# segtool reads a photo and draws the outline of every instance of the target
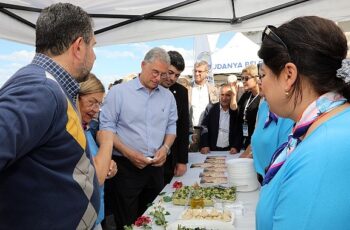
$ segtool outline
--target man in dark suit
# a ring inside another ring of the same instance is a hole
[[[208,106],[205,113],[201,126],[200,151],[202,154],[206,154],[212,151],[230,151],[230,153],[234,153],[232,149],[233,149],[234,139],[233,131],[237,124],[238,114],[237,110],[230,110],[230,104],[232,93],[230,85],[225,85],[221,86],[220,93],[220,102]]]
[[[176,129],[177,136],[170,150],[170,154],[167,158],[164,168],[164,180],[165,184],[169,183],[174,176],[182,176],[187,170],[188,155],[189,135],[189,114],[188,97],[188,93],[186,88],[180,84],[176,82],[179,77],[185,66],[184,60],[180,53],[176,51],[169,51],[168,53],[170,57],[171,63],[168,72],[168,76],[161,78],[160,83],[163,87],[168,88],[173,94],[175,98],[176,102],[178,115],[177,126],[177,131]]]

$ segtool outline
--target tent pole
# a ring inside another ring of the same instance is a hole
[[[172,5],[168,6],[158,10],[153,11],[149,13],[132,18],[123,22],[118,23],[95,31],[95,34],[97,34],[110,30],[129,24],[134,22],[146,19],[150,19],[149,18],[158,14],[159,14],[170,11],[174,9],[187,5],[201,0],[188,0]]]
[[[292,1],[279,5],[273,7],[260,11],[250,14],[240,17],[235,20],[233,20],[233,24],[241,23],[243,21],[254,18],[260,16],[270,13],[286,8],[296,5],[306,2],[311,1],[309,0],[296,0]]]
[[[11,9],[20,10],[32,12],[36,12],[40,13],[42,10],[42,9],[30,7],[23,6],[11,4],[3,3],[0,2],[0,8],[4,8]]]
[[[179,21],[189,21],[206,22],[224,23],[230,23],[231,21],[231,19],[219,18],[214,18],[196,17],[189,17],[171,16],[153,16],[147,19],[152,20],[162,20]]]
[[[34,30],[36,27],[36,25],[13,13],[5,9],[1,8],[0,7],[0,12],[1,12],[18,21],[28,26],[33,28]]]
[[[220,23],[224,23],[237,24],[250,19],[270,13],[292,6],[309,1],[311,0],[295,0],[263,10],[237,18],[236,16],[235,9],[234,0],[231,0],[232,6],[232,19],[224,18],[217,18],[195,17],[164,16],[159,16],[159,14],[173,10],[181,7],[187,5],[188,5],[201,0],[185,0],[185,1],[157,10],[141,15],[134,15],[100,14],[88,14],[94,18],[119,18],[128,19],[128,20],[106,27],[95,31],[95,34],[99,34],[137,21],[144,20],[159,20],[190,21],[205,22]],[[3,3],[0,2],[0,12],[1,12],[18,21],[35,29],[35,24],[34,24],[27,20],[6,9],[11,9],[27,11],[40,13],[42,9],[11,4]]]
[[[232,6],[232,11],[233,17],[231,18],[235,19],[236,18],[235,9],[234,0],[231,0]]]

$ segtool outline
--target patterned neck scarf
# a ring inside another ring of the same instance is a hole
[[[295,125],[292,132],[288,137],[288,141],[284,143],[277,149],[273,155],[270,165],[268,169],[265,177],[263,181],[263,185],[268,184],[276,174],[282,166],[288,157],[294,150],[301,141],[300,137],[304,136],[310,127],[321,115],[326,113],[330,111],[335,108],[340,106],[346,102],[345,98],[338,94],[333,92],[329,92],[321,96],[307,107],[303,113],[301,118]]]
[[[278,116],[272,112],[270,110],[268,113],[268,116],[265,122],[263,129],[267,128],[271,123],[273,120],[277,125],[278,121]]]

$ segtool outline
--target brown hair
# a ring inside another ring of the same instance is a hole
[[[80,7],[67,3],[57,3],[43,9],[38,17],[36,25],[36,52],[40,53],[49,54],[56,56],[65,52],[78,37],[82,37],[85,43],[89,43],[93,36],[92,21],[89,15]]]

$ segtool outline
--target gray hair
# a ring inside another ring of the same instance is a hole
[[[168,53],[163,49],[158,47],[154,47],[156,48],[153,48],[149,51],[146,54],[143,61],[151,63],[157,60],[167,63],[169,66],[170,64],[170,58]]]
[[[231,86],[229,84],[225,83],[221,84],[223,85],[220,85],[219,89],[220,91],[220,95],[222,90],[224,88],[229,88],[231,91]]]
[[[209,66],[208,62],[204,60],[199,60],[201,61],[197,61],[194,65],[194,68],[201,66],[204,66],[202,65],[206,66],[206,70],[208,71],[209,70]]]
[[[78,37],[82,37],[85,43],[89,43],[93,36],[92,21],[88,14],[81,8],[68,3],[57,3],[43,9],[36,23],[36,52],[46,54],[48,53],[55,56],[59,55],[65,52]]]

